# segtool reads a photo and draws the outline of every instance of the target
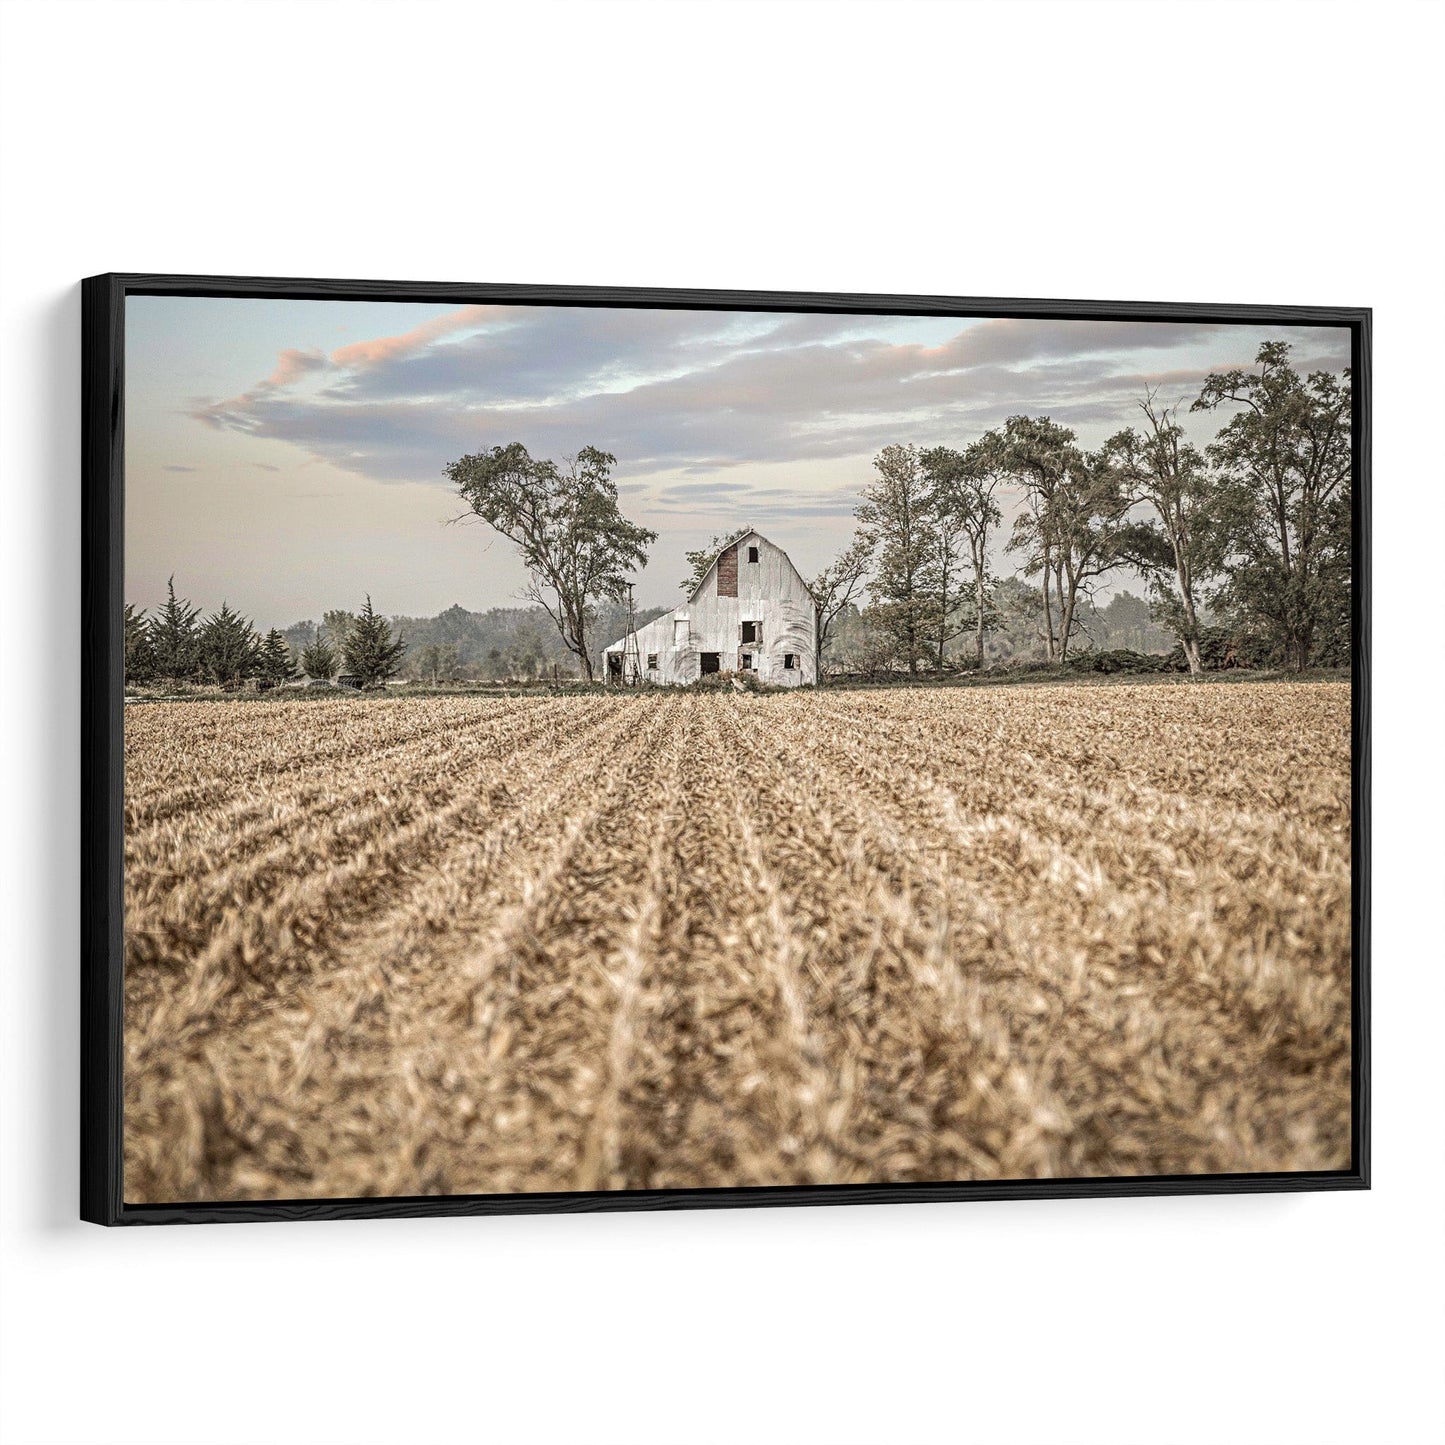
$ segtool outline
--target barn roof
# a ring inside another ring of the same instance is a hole
[[[778,546],[754,527],[738,532],[714,557],[683,605],[690,605],[698,598],[709,578],[713,576],[722,554],[732,547],[738,546],[751,537],[755,537],[776,549],[802,581],[802,576],[785,550]],[[664,614],[635,629],[639,633],[647,628],[670,619],[681,607]],[[630,633],[602,649],[603,652],[610,652],[624,647]],[[803,580],[805,591],[811,591]]]
[[[773,543],[754,527],[737,534],[716,554],[688,597],[688,603],[694,602],[701,593],[705,584],[714,573],[723,554],[731,548],[739,546],[749,538],[755,537],[776,549],[801,580],[801,576],[785,550]]]

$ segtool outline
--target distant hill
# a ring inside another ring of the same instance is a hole
[[[402,632],[407,644],[401,675],[419,675],[435,661],[424,653],[431,647],[454,649],[455,676],[468,680],[532,679],[552,675],[554,667],[562,677],[577,676],[579,668],[547,613],[540,607],[497,608],[473,613],[455,604],[433,618],[397,616],[388,619]],[[626,632],[626,608],[616,604],[601,604],[592,635],[593,666],[600,669],[600,652]],[[311,638],[317,622],[310,620],[293,623],[283,633],[297,653]],[[664,614],[665,608],[638,609],[633,617],[639,626]]]

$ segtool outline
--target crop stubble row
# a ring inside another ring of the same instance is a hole
[[[1310,1169],[1349,1163],[1349,695],[1341,684],[1238,684],[700,697],[692,695],[153,705],[128,711],[126,1198],[142,1201]]]

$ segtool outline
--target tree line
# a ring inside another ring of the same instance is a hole
[[[437,685],[463,680],[538,680],[555,677],[574,678],[579,671],[574,657],[546,610],[536,606],[522,605],[473,612],[454,604],[434,616],[393,616],[392,621],[406,636],[408,647],[400,675]],[[640,626],[662,614],[663,608],[638,608],[630,614],[626,604],[603,598],[595,603],[587,631],[594,667],[600,666],[600,648],[625,635],[630,622]],[[307,620],[282,631],[299,648],[314,624]]]
[[[1144,578],[1154,619],[1175,635],[1190,672],[1202,671],[1224,630],[1253,658],[1294,669],[1349,661],[1352,445],[1350,372],[1298,374],[1285,342],[1260,346],[1254,368],[1210,373],[1189,411],[1230,411],[1220,431],[1202,451],[1187,440],[1177,405],[1162,405],[1153,389],[1139,400],[1140,422],[1087,451],[1073,430],[1044,416],[1017,415],[961,446],[884,446],[855,511],[856,531],[848,547],[812,580],[818,656],[823,659],[842,619],[854,616],[887,642],[892,666],[941,668],[964,636],[976,667],[984,664],[987,640],[1002,625],[1002,584],[1016,607],[1020,585],[1035,595],[1038,646],[1050,663],[1066,664],[1102,580],[1127,567]],[[531,579],[527,595],[544,608],[587,679],[593,677],[592,628],[599,600],[618,600],[657,534],[623,518],[610,474],[616,458],[590,447],[560,466],[515,444],[460,458],[445,470],[473,516],[516,543]],[[1022,490],[1023,501],[1001,550],[1018,558],[1019,577],[996,577],[990,561],[1004,518],[998,495],[1006,485]],[[686,555],[688,590],[739,532]]]
[[[963,649],[980,668],[992,639],[1017,629],[1021,606],[1031,610],[1038,651],[1060,666],[1100,614],[1093,601],[1099,582],[1125,568],[1144,577],[1152,621],[1176,637],[1189,671],[1198,672],[1224,651],[1292,669],[1349,662],[1352,470],[1350,372],[1298,374],[1284,342],[1265,342],[1252,368],[1210,373],[1189,411],[1230,413],[1203,450],[1188,442],[1176,405],[1162,405],[1153,389],[1139,399],[1140,422],[1087,451],[1072,430],[1045,416],[1016,415],[961,445],[890,444],[880,451],[858,502],[852,541],[811,583],[820,662],[844,632],[866,631],[893,669],[942,668]],[[600,627],[613,637],[655,615],[625,608],[630,576],[645,566],[658,533],[630,522],[620,510],[611,454],[590,446],[559,464],[514,443],[461,457],[444,469],[467,509],[456,521],[479,519],[516,544],[529,578],[524,596],[547,617],[551,634],[587,681],[595,677]],[[172,580],[166,603],[152,616],[125,608],[127,679],[275,686],[304,675],[376,687],[397,674],[408,651],[406,636],[366,606],[264,637],[225,604],[209,616],[176,597]],[[501,648],[463,660],[468,614],[455,607],[436,619],[413,621],[427,636],[408,658],[412,675],[435,684],[502,665]],[[997,576],[992,561],[1005,520],[999,494],[1008,485],[1024,498],[1001,550],[1018,558],[1018,576]],[[534,631],[507,650],[508,662],[536,675],[559,655]],[[737,532],[687,554],[689,590]]]
[[[479,680],[523,681],[575,677],[570,654],[544,610],[532,607],[495,608],[473,613],[455,604],[434,617],[368,618],[366,612],[337,609],[263,633],[225,604],[208,620],[189,600],[176,597],[172,578],[166,602],[151,615],[126,605],[126,679],[133,685],[208,686],[231,690],[251,682],[263,689],[301,680],[364,679],[372,687],[396,678],[437,686]],[[624,606],[604,601],[598,606],[594,632],[603,645],[624,634],[629,622],[643,626],[666,610],[659,607],[630,611]],[[222,648],[218,641],[237,634],[241,637]]]
[[[358,688],[382,686],[398,672],[407,641],[374,611],[369,594],[360,613],[327,612],[325,630],[314,627],[298,654],[286,637],[275,627],[261,635],[249,620],[224,603],[207,617],[187,599],[177,597],[173,576],[168,580],[166,601],[151,615],[126,603],[124,614],[124,669],[127,684],[212,685],[231,692],[252,681],[265,690],[307,677],[328,682],[339,675]]]
[[[1253,369],[1210,374],[1190,411],[1236,408],[1203,452],[1188,442],[1175,406],[1161,406],[1153,389],[1139,400],[1141,424],[1122,429],[1092,452],[1081,447],[1074,432],[1048,418],[1016,415],[962,447],[895,445],[882,449],[855,513],[857,529],[852,545],[814,582],[823,645],[835,619],[866,587],[869,603],[860,616],[890,642],[894,659],[913,675],[924,665],[942,667],[949,644],[970,633],[976,666],[984,662],[985,638],[999,624],[1000,579],[990,572],[990,545],[1004,521],[996,495],[1005,483],[1022,488],[1023,502],[1002,550],[1016,555],[1037,600],[1037,639],[1048,662],[1066,663],[1098,582],[1124,567],[1144,577],[1154,618],[1176,637],[1190,672],[1202,671],[1209,634],[1223,629],[1254,657],[1291,669],[1347,663],[1349,657],[1352,465],[1350,373],[1298,375],[1283,342],[1262,344]]]

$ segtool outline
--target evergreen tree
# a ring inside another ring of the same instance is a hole
[[[168,598],[158,613],[149,620],[148,631],[156,675],[172,682],[195,680],[200,665],[199,630],[198,621],[201,609],[176,596],[173,576],[168,581]]]
[[[235,690],[241,686],[246,677],[258,671],[259,642],[249,620],[232,611],[224,601],[221,608],[206,619],[199,632],[200,655],[204,674],[225,690]]]
[[[136,609],[133,604],[127,603],[124,610],[124,680],[127,685],[149,681],[155,677],[155,657],[150,638],[150,627],[144,611]]]
[[[272,628],[258,647],[257,658],[259,674],[262,687],[275,687],[297,679],[300,675],[296,667],[294,654],[286,640],[277,629]]]
[[[337,669],[337,658],[324,633],[313,627],[311,639],[302,650],[300,660],[302,670],[309,678],[328,681],[335,676]]]
[[[348,631],[343,650],[344,671],[356,678],[360,687],[367,688],[381,686],[396,673],[406,646],[405,639],[399,634],[394,634],[387,620],[375,613],[368,594],[364,608]]]

